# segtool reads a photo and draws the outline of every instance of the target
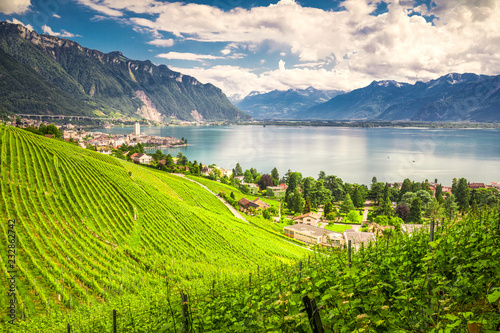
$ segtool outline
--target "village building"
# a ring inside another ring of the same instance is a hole
[[[295,224],[293,225],[284,227],[284,231],[286,236],[290,237],[303,242],[307,244],[330,246],[341,246],[345,243],[341,233],[334,232],[327,229],[321,228],[315,226],[304,224]]]
[[[321,217],[321,215],[317,213],[311,212],[309,212],[293,218],[293,221],[296,223],[317,226],[320,221]]]
[[[209,166],[203,166],[200,171],[201,175],[207,176],[214,171],[212,170],[214,169],[207,167]]]
[[[241,181],[239,182],[243,181],[244,177],[245,176],[241,175],[239,176],[235,176],[233,177],[235,181]]]
[[[260,209],[263,210],[270,207],[270,205],[257,198],[255,200],[251,201],[245,198],[243,198],[239,200],[238,203],[242,208],[247,210],[248,208],[252,207],[256,209]]]
[[[369,242],[377,240],[376,239],[375,234],[371,232],[363,232],[353,231],[352,229],[348,229],[350,230],[347,230],[343,233],[344,237],[345,244],[348,244],[349,241],[351,241],[351,247],[358,251],[361,246],[362,243],[365,248],[369,243]]]
[[[269,197],[279,198],[283,198],[285,195],[286,191],[283,187],[279,186],[268,186],[266,189],[266,195]]]
[[[475,189],[486,188],[485,184],[483,183],[470,183],[469,181],[468,186],[471,189]]]
[[[135,157],[134,155],[133,157],[134,153],[132,158],[135,163],[144,164],[148,164],[152,161],[152,157],[146,154],[137,154]]]
[[[258,191],[258,187],[256,184],[250,183],[240,183],[239,186],[240,190],[241,190],[244,192],[251,194],[256,194]]]

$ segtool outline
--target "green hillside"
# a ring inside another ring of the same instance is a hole
[[[166,279],[172,279],[177,287],[187,286],[205,277],[247,274],[254,269],[274,263],[288,263],[304,256],[306,251],[273,235],[233,217],[230,211],[214,196],[196,184],[183,179],[67,144],[63,142],[34,135],[19,129],[4,126],[0,128],[1,152],[1,200],[0,213],[3,221],[16,219],[18,277],[17,281],[21,306],[27,317],[80,304],[97,304],[112,299],[116,293],[139,294],[146,282],[149,289],[164,285]],[[2,261],[6,260],[8,232],[6,223],[2,223],[0,247]],[[5,318],[7,299],[1,298],[1,315]],[[2,284],[7,283],[6,272],[2,269],[0,276]]]

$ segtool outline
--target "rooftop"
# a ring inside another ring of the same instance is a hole
[[[315,237],[319,237],[325,235],[329,236],[331,238],[341,238],[343,234],[335,232],[322,228],[305,224],[295,224],[293,225],[284,227],[284,229],[292,230],[297,232]]]

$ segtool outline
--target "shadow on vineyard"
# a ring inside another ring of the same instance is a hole
[[[235,218],[217,198],[190,181],[11,128],[0,127],[2,205],[0,213],[4,221],[15,220],[10,233],[8,223],[3,223],[0,237],[1,281],[7,291],[11,274],[7,257],[9,233],[16,235],[16,317],[14,325],[9,323],[9,298],[1,297],[0,332],[114,332],[247,332],[312,332],[309,315],[316,316],[316,332],[491,332],[500,330],[500,217],[498,211],[487,208],[453,219],[437,221],[435,228],[423,228],[411,234],[395,233],[352,252],[348,260],[348,249],[338,249],[307,251],[271,233]],[[315,304],[304,304],[309,298]]]

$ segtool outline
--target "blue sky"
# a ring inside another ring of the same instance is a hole
[[[23,24],[39,32],[71,39],[86,47],[108,52],[119,50],[130,59],[149,60],[157,64],[164,64],[177,71],[194,76],[202,82],[210,82],[221,88],[229,97],[240,98],[253,91],[285,90],[292,88],[304,89],[310,86],[320,89],[350,90],[362,87],[374,80],[395,80],[412,83],[419,80],[426,81],[451,72],[474,72],[480,74],[500,74],[500,0],[418,0],[394,0],[390,2],[371,0],[250,1],[234,0],[174,1],[144,0],[0,0],[0,19]]]

